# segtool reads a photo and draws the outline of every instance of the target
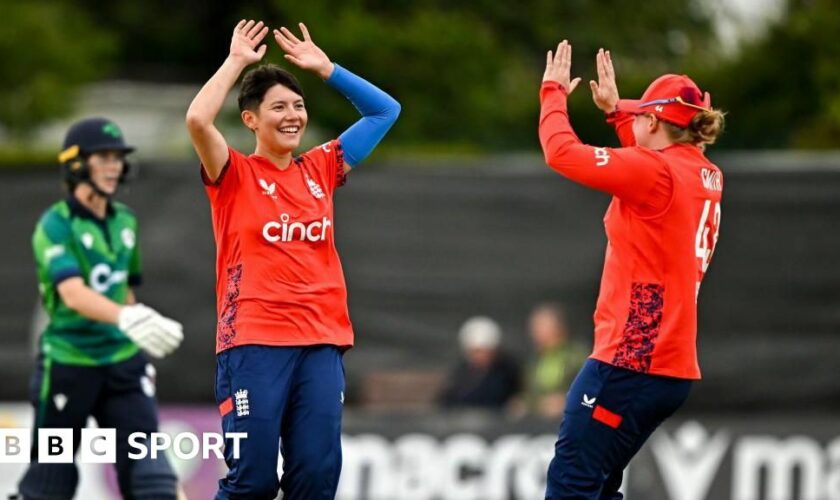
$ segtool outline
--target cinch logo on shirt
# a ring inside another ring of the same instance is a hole
[[[126,271],[113,271],[109,265],[104,263],[100,263],[93,267],[89,276],[89,281],[91,288],[100,293],[106,293],[112,285],[118,284],[127,280],[128,274]]]
[[[709,190],[718,191],[722,191],[722,180],[720,172],[705,168],[701,168],[701,178],[704,188]]]
[[[608,164],[610,160],[610,156],[607,148],[598,147],[594,149],[594,154],[597,161],[595,166],[604,166]]]
[[[308,224],[300,222],[290,222],[290,215],[283,213],[280,217],[280,221],[270,221],[263,226],[262,233],[263,237],[269,242],[274,243],[278,242],[307,241],[312,242],[323,241],[326,239],[328,230],[332,224],[331,220],[324,216],[321,221],[314,221]]]

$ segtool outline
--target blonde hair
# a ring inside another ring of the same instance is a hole
[[[709,109],[697,113],[688,126],[684,128],[667,122],[663,122],[666,126],[665,128],[671,141],[675,143],[689,143],[703,147],[708,144],[713,144],[723,131],[725,122],[725,113],[716,109]]]

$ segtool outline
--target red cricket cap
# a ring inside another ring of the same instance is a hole
[[[711,109],[711,99],[708,92],[703,93],[695,83],[686,75],[666,74],[653,81],[646,90],[641,99],[636,100],[628,99],[620,99],[617,105],[617,110],[633,114],[652,114],[662,120],[684,128],[688,126],[698,111]]]

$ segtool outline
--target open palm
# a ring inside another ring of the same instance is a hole
[[[231,43],[229,56],[242,61],[247,64],[252,64],[260,61],[266,52],[268,46],[260,44],[270,29],[261,21],[257,22],[253,20],[241,20],[234,29]]]
[[[274,36],[276,41],[280,47],[285,53],[284,57],[289,61],[301,68],[314,72],[324,79],[328,78],[333,69],[333,65],[327,55],[312,40],[307,28],[303,23],[298,23],[304,40],[300,40],[291,31],[284,27],[274,31]]]
[[[563,40],[558,46],[554,54],[549,50],[546,55],[546,67],[542,81],[554,81],[559,83],[566,90],[567,94],[571,94],[577,86],[581,79],[579,77],[572,79],[570,74],[572,59],[572,46],[567,40]]]
[[[590,80],[590,85],[593,100],[598,108],[607,113],[615,111],[619,98],[614,69],[610,53],[601,48],[596,56],[596,65],[598,77],[598,81]]]

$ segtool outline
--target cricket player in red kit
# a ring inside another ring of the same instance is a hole
[[[614,196],[604,219],[608,242],[596,314],[594,351],[570,388],[554,456],[548,471],[547,499],[618,499],[623,470],[654,430],[686,401],[692,381],[700,378],[696,349],[697,297],[717,242],[721,215],[722,173],[704,155],[704,145],[713,143],[723,126],[723,114],[711,108],[710,96],[685,75],[665,75],[652,82],[640,100],[619,100],[610,53],[600,50],[596,58],[599,80],[589,82],[595,102],[616,129],[623,148],[592,147],[581,143],[570,125],[566,99],[581,79],[570,80],[572,46],[563,40],[554,55],[549,50],[541,91],[540,140],[548,166],[571,180]]]
[[[243,124],[256,136],[255,154],[246,155],[230,147],[214,123],[226,97],[246,67],[261,60],[268,49],[262,42],[270,30],[262,21],[242,20],[234,30],[228,57],[193,100],[185,120],[201,164],[201,174],[210,203],[217,254],[216,398],[225,432],[247,433],[238,455],[228,439],[224,453],[229,472],[220,482],[216,499],[273,500],[282,488],[284,499],[334,499],[341,470],[341,418],[344,395],[343,353],[353,345],[353,332],[347,308],[347,291],[334,239],[333,195],[351,169],[365,159],[390,129],[400,112],[400,104],[378,88],[330,60],[300,23],[301,38],[284,27],[272,32],[287,61],[316,75],[347,98],[363,116],[336,138],[296,156],[308,120],[303,90],[294,75],[269,63],[246,71],[237,99]],[[278,478],[278,451],[283,457],[282,479]]]

